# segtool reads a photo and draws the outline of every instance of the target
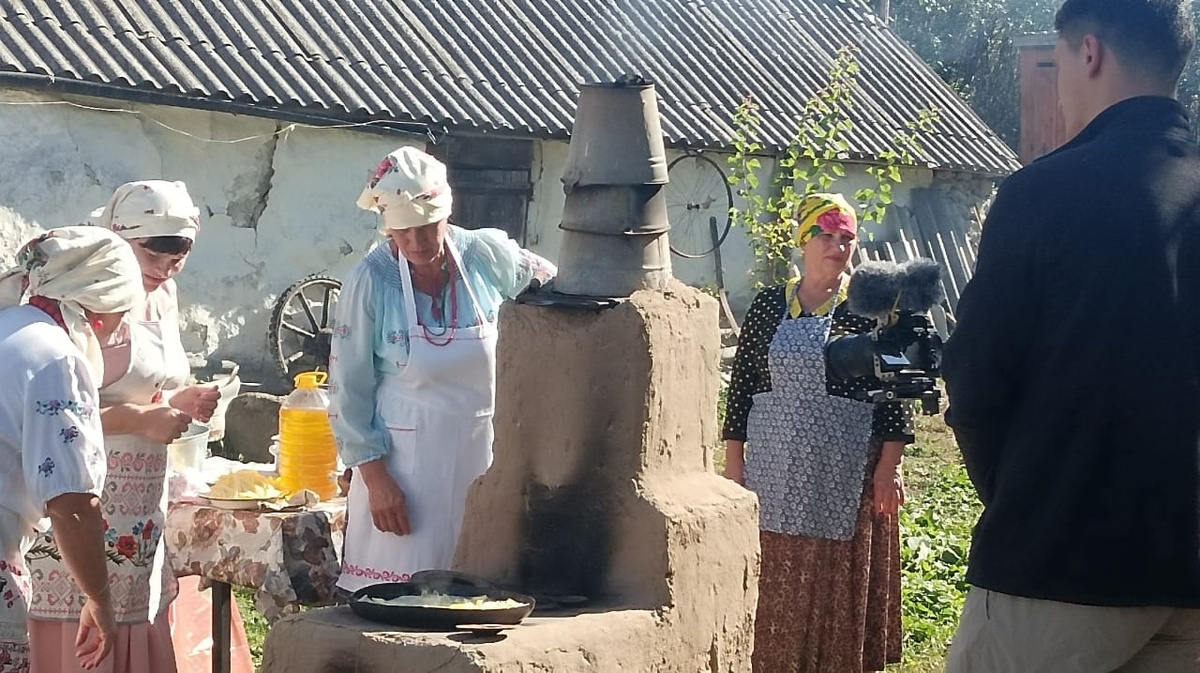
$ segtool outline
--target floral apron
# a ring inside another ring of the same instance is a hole
[[[853,537],[862,496],[872,428],[874,405],[827,394],[824,350],[831,330],[833,307],[827,316],[787,318],[785,306],[784,316],[767,353],[772,390],[754,395],[747,428],[746,486],[758,495],[760,503],[760,528],[770,532],[847,541]]]
[[[108,469],[101,501],[104,516],[106,551],[109,561],[111,595],[117,623],[140,623],[152,620],[175,599],[179,587],[169,567],[166,547],[161,541],[167,505],[167,447],[138,435],[104,435]],[[102,407],[123,403],[146,404],[161,397],[162,391],[180,388],[186,383],[187,359],[176,329],[164,329],[164,322],[130,322],[131,349],[129,368],[125,375],[100,391]],[[78,620],[85,597],[68,572],[50,531],[39,539],[27,556],[33,581],[30,616],[50,620]]]
[[[418,322],[410,272],[407,263],[399,262],[408,329],[409,358],[402,372],[382,377],[376,392],[377,412],[389,431],[392,449],[385,460],[388,470],[405,494],[412,534],[404,536],[381,532],[373,525],[366,488],[356,471],[348,497],[348,514],[343,565],[337,587],[350,592],[371,584],[406,581],[419,570],[448,568],[452,562],[465,511],[468,487],[490,466],[493,433],[492,420],[495,392],[496,327],[483,316],[481,306],[468,281],[463,281],[475,309],[478,327],[456,329],[453,341],[428,336]],[[452,240],[446,242],[457,269],[463,269],[460,255]]]

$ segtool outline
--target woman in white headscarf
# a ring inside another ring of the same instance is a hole
[[[162,537],[167,505],[167,447],[195,421],[206,422],[214,411],[218,396],[214,386],[188,386],[189,366],[179,335],[177,296],[173,278],[183,268],[198,231],[198,212],[183,183],[154,180],[128,183],[118,188],[105,206],[93,213],[93,223],[125,239],[137,260],[145,299],[102,347],[105,375],[98,393],[109,469],[102,498],[109,561],[109,583],[115,587],[114,608],[119,628],[116,653],[104,669],[112,673],[171,673],[177,669],[167,609],[179,592]],[[76,669],[70,655],[81,594],[79,587],[62,574],[60,549],[62,537],[54,528],[41,537],[28,558],[33,580],[29,631],[35,659],[33,672],[68,673]]]
[[[71,632],[71,666],[92,669],[105,662],[117,639],[112,606],[114,592],[107,573],[99,500],[106,469],[96,383],[103,376],[100,343],[118,328],[125,313],[142,301],[138,263],[126,244],[112,233],[91,227],[68,227],[51,231],[26,244],[18,254],[17,266],[0,277],[0,380],[8,384],[0,398],[0,551],[0,671],[28,672],[31,660],[27,628],[30,577],[24,558],[46,516],[62,534],[60,578],[79,587],[78,621]]]
[[[499,229],[466,230],[449,224],[452,199],[445,166],[419,149],[404,147],[386,156],[358,200],[359,207],[381,214],[387,241],[373,250],[346,276],[337,305],[331,356],[331,419],[343,462],[353,468],[342,573],[337,586],[348,593],[374,583],[406,580],[415,571],[450,566],[461,525],[468,486],[490,465],[495,372],[496,318],[501,303],[522,291],[533,279],[548,280],[557,272],[551,263],[523,249]]]

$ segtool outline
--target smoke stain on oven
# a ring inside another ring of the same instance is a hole
[[[324,673],[364,673],[370,669],[362,668],[362,663],[355,652],[347,650],[330,653],[323,666]]]
[[[568,485],[552,486],[530,482],[526,485],[523,523],[525,543],[519,561],[521,585],[531,591],[552,595],[581,595],[596,598],[603,592],[603,585],[612,554],[612,508],[609,502],[609,490],[602,486],[601,479],[592,478]]]

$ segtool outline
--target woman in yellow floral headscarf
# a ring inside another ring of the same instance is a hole
[[[836,193],[807,196],[800,207],[793,241],[803,260],[804,273],[756,295],[741,331],[732,374],[725,427],[727,476],[756,492],[759,498],[762,557],[753,669],[762,672],[856,673],[883,669],[886,664],[900,661],[899,541],[896,515],[904,497],[900,469],[903,446],[912,441],[911,412],[901,402],[873,405],[851,399],[852,394],[867,387],[867,381],[830,381],[826,379],[824,353],[829,338],[871,331],[875,321],[850,312],[845,301],[849,266],[856,246],[857,221],[853,207]]]

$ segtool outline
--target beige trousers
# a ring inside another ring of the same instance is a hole
[[[1179,673],[1200,671],[1200,611],[1160,607],[1120,608],[1097,607],[1026,598],[973,588],[969,593],[947,662],[946,673]]]

